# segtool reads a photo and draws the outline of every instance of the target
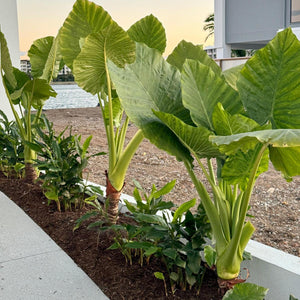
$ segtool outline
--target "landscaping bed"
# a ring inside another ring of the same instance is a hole
[[[250,204],[251,208],[249,213],[255,217],[250,219],[256,229],[251,239],[300,257],[300,235],[299,231],[300,213],[300,177],[295,177],[292,182],[287,182],[270,164],[269,170],[258,177]],[[172,201],[178,205],[193,198],[199,198],[195,189],[185,169],[184,165],[173,157],[155,147],[148,140],[144,140],[134,156],[127,173],[124,193],[132,195],[134,187],[132,179],[136,179],[141,182],[144,188],[150,190],[153,184],[159,187],[176,178],[176,185],[170,194],[165,196],[165,200]],[[57,109],[44,111],[46,115],[54,124],[54,129],[59,133],[68,125],[72,126],[73,133],[82,134],[83,138],[93,135],[89,151],[93,153],[101,151],[107,151],[107,145],[104,126],[101,117],[100,108]],[[95,183],[105,185],[105,168],[108,164],[108,155],[91,158],[84,177]],[[137,130],[135,126],[131,125],[128,131],[127,141],[131,138]],[[199,169],[198,177],[205,181]]]
[[[26,183],[22,180],[8,179],[1,174],[0,177],[0,190],[3,192],[26,212],[76,263],[79,267],[83,269],[88,275],[101,289],[110,299],[196,299],[197,295],[196,291],[181,291],[177,290],[174,296],[169,288],[168,297],[165,296],[164,285],[162,281],[155,278],[154,272],[165,270],[158,260],[151,259],[151,264],[141,267],[135,259],[132,266],[126,264],[123,255],[117,250],[105,250],[112,244],[112,237],[106,233],[102,233],[99,237],[99,242],[97,246],[97,232],[88,230],[84,226],[73,232],[74,222],[84,213],[89,209],[87,209],[57,213],[55,202],[47,206],[47,200],[42,193],[38,185],[31,185]],[[219,299],[223,298],[218,294],[218,286],[214,272],[207,271],[200,294],[201,299]],[[128,218],[121,216],[119,222],[128,221]]]

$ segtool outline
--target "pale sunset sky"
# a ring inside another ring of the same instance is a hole
[[[167,48],[165,53],[169,54],[180,41],[184,39],[195,44],[203,44],[207,33],[203,31],[204,20],[208,15],[214,11],[214,0],[94,0],[95,3],[103,7],[121,27],[126,30],[134,23],[138,20],[151,13],[161,21],[166,30],[167,42]],[[20,51],[27,52],[35,39],[51,35],[55,36],[71,10],[75,0],[17,0],[20,44]],[[213,40],[211,37],[204,46],[213,45]]]

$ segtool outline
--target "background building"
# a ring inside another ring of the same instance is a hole
[[[18,28],[17,9],[17,5],[16,0],[0,0],[0,27],[6,38],[12,61],[12,63],[15,67],[19,68],[20,64],[19,56],[19,37]],[[4,111],[10,119],[13,119],[13,115],[10,108],[9,103],[6,97],[5,91],[2,84],[2,80],[0,78],[0,109]]]
[[[231,57],[231,49],[258,49],[264,46],[275,36],[278,31],[291,26],[295,34],[300,38],[300,0],[216,0],[214,1],[215,9],[215,27],[214,31],[215,37],[215,45],[218,59]]]
[[[23,72],[27,73],[29,76],[31,73],[31,67],[30,60],[26,59],[21,59],[20,62],[20,70]]]

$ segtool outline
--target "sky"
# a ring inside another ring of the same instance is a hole
[[[161,21],[166,30],[167,44],[166,54],[170,53],[182,39],[195,44],[203,44],[207,33],[203,30],[204,20],[209,14],[213,13],[214,7],[214,0],[94,0],[93,2],[103,7],[122,28],[126,30],[138,20],[152,13],[155,16]],[[24,53],[28,51],[33,41],[39,38],[51,35],[55,36],[71,10],[75,0],[17,0],[18,12],[20,51]],[[213,40],[211,37],[204,46],[213,45]]]

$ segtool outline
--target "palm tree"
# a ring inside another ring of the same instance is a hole
[[[203,29],[204,31],[208,31],[208,35],[206,36],[205,41],[206,42],[208,38],[214,34],[214,13],[210,14],[204,21],[205,25],[204,24]]]

